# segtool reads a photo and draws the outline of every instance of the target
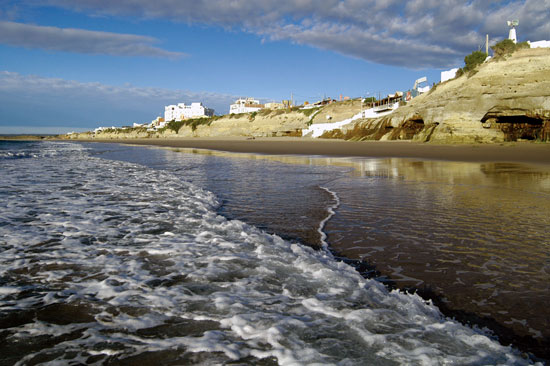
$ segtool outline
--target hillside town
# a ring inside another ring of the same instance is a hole
[[[334,121],[332,116],[328,113],[321,121],[317,118],[315,123],[302,130],[302,136],[319,137],[325,133],[360,119],[373,119],[385,116],[392,113],[417,97],[427,93],[436,85],[435,81],[431,86],[428,82],[427,77],[422,77],[414,81],[412,88],[406,91],[400,91],[382,96],[366,98],[354,98],[360,101],[360,112],[347,119]],[[185,102],[164,106],[164,116],[159,116],[148,123],[135,123],[131,126],[115,127],[100,127],[93,130],[94,134],[111,130],[122,130],[136,128],[144,128],[150,132],[158,131],[167,127],[170,122],[182,122],[214,117],[216,113],[213,109],[206,106],[200,101],[187,104]],[[313,103],[306,101],[297,106],[292,99],[279,102],[263,102],[253,97],[240,97],[229,106],[228,116],[254,114],[263,110],[269,111],[298,109],[299,110],[318,109],[339,100],[326,98]],[[457,67],[442,71],[438,85],[456,78],[463,69]],[[510,27],[508,39],[516,45],[517,41],[516,27],[519,21],[509,21],[508,26]],[[528,48],[550,48],[550,41],[525,42]],[[486,62],[490,60],[489,51],[489,40],[487,35],[485,46]],[[346,101],[352,98],[340,96],[339,101]]]
[[[178,122],[195,119],[213,117],[215,114],[215,110],[206,106],[201,102],[193,102],[189,104],[181,103],[164,106],[164,115],[156,118],[149,123],[140,124],[135,122],[132,126],[116,127],[101,127],[97,128],[92,132],[96,133],[107,130],[137,128],[141,127],[146,128],[150,131],[155,131],[166,127],[169,122]],[[384,97],[365,99],[367,98],[359,98],[367,107],[357,118],[374,118],[390,113],[399,107],[401,101],[406,102],[416,97],[429,91],[430,87],[427,82],[427,78],[423,77],[415,81],[413,88],[405,92],[397,91]],[[311,104],[307,101],[300,105],[295,105],[292,100],[283,100],[280,102],[271,102],[261,103],[260,100],[250,97],[236,99],[234,103],[229,106],[229,115],[236,115],[252,113],[264,110],[277,110],[290,109],[296,107],[304,110],[318,108],[338,101],[329,97]],[[349,97],[340,96],[339,101],[349,100]],[[328,123],[332,118],[329,114],[326,118]]]

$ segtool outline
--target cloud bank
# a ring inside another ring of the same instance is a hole
[[[550,33],[550,0],[410,0],[406,2],[394,0],[278,0],[257,0],[252,3],[245,0],[116,0],[46,0],[37,2],[72,10],[103,15],[161,19],[198,24],[207,24],[242,30],[253,33],[270,40],[284,40],[328,50],[378,63],[416,68],[449,66],[483,44],[487,32],[494,40],[507,37],[506,19],[520,19],[518,33],[521,40],[538,40],[548,38]]]
[[[186,56],[182,53],[168,51],[153,46],[158,40],[151,37],[127,34],[122,34],[78,29],[31,25],[7,21],[0,21],[0,43],[17,46],[59,51],[93,54],[103,54],[121,56],[139,56],[173,58],[178,58]]]
[[[0,125],[11,126],[25,125],[38,126],[72,126],[95,127],[109,125],[130,125],[134,122],[138,123],[149,122],[158,115],[163,115],[165,105],[184,102],[188,103],[200,101],[218,113],[227,113],[230,105],[236,98],[235,96],[208,92],[194,92],[182,90],[173,90],[158,88],[146,88],[129,85],[115,86],[98,83],[83,83],[76,81],[30,75],[24,75],[14,72],[0,71]]]

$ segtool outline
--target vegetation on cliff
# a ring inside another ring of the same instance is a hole
[[[484,52],[480,51],[475,51],[468,55],[464,58],[465,66],[462,68],[463,72],[470,72],[474,70],[485,61],[488,55]]]
[[[211,117],[206,117],[189,119],[181,121],[172,121],[168,122],[166,126],[158,131],[162,133],[170,129],[176,133],[178,133],[180,129],[184,126],[190,127],[193,132],[201,125],[210,126],[212,122],[222,117],[219,116],[213,116]]]
[[[530,48],[529,42],[514,43],[511,39],[506,39],[499,42],[490,48],[493,50],[495,59],[499,59],[511,55],[518,50],[523,49]]]
[[[495,60],[499,60],[511,55],[515,52],[522,49],[530,48],[529,42],[515,43],[509,39],[504,39],[490,48],[493,50]],[[473,52],[465,57],[464,60],[465,66],[457,71],[456,77],[461,77],[464,73],[470,76],[474,75],[477,71],[476,69],[486,61],[488,54],[479,50]]]
[[[550,141],[550,49],[526,49],[524,44],[515,45],[503,41],[494,46],[495,58],[485,63],[485,53],[477,51],[465,57],[465,66],[468,76],[459,77],[439,84],[428,93],[415,98],[387,116],[369,119],[360,119],[339,129],[325,133],[322,137],[352,140],[409,140],[445,143],[497,142],[521,140]],[[132,138],[217,137],[240,136],[252,137],[297,136],[311,123],[319,124],[346,120],[358,114],[364,106],[358,98],[309,109],[292,108],[275,110],[265,109],[252,113],[200,118],[168,123],[165,128],[155,131],[145,127],[108,129],[96,133],[74,134],[67,138],[91,138],[121,139]]]
[[[421,142],[452,143],[493,143],[522,140],[549,142],[550,138],[550,59],[550,49],[525,49],[523,44],[516,45],[511,56],[496,57],[489,61],[478,64],[482,56],[477,54],[467,60],[471,67],[477,64],[473,73],[439,84],[437,88],[426,94],[419,96],[387,116],[370,119],[361,119],[336,131],[327,133],[322,137],[358,140],[412,140]],[[497,54],[509,55],[510,49],[507,42],[495,46],[506,51]]]
[[[106,128],[101,131],[101,133],[106,134],[116,134],[114,135],[121,134],[133,135],[136,134],[150,134],[147,128],[147,127],[140,126],[138,127],[134,127],[112,128]]]

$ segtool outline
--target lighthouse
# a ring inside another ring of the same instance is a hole
[[[508,38],[514,42],[515,45],[517,42],[517,38],[516,31],[515,27],[519,25],[519,21],[517,20],[513,20],[511,21],[507,21],[508,26],[510,27],[509,36]]]

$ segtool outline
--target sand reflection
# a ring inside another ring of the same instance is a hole
[[[331,247],[335,252],[348,258],[363,260],[378,271],[378,278],[401,288],[420,288],[438,299],[440,306],[465,315],[463,320],[482,319],[494,329],[500,329],[499,335],[510,341],[529,342],[542,349],[547,345],[544,340],[550,339],[550,264],[550,167],[515,163],[454,162],[395,158],[337,158],[318,156],[246,154],[194,149],[176,149],[183,152],[233,158],[273,161],[287,164],[343,167],[337,177],[324,185],[339,195],[341,203],[337,213],[328,223],[325,229]],[[280,183],[281,193],[285,190],[284,183]]]

